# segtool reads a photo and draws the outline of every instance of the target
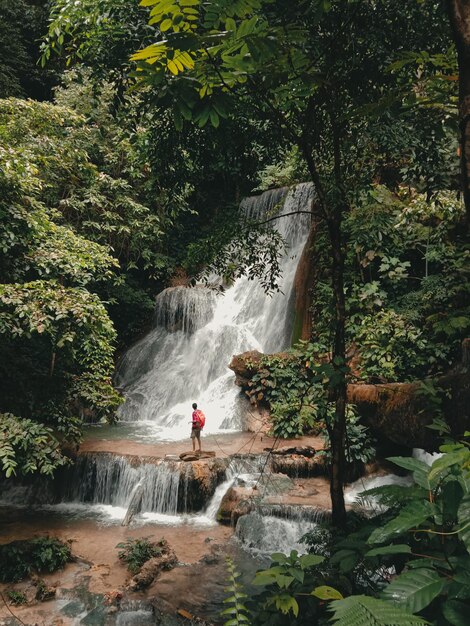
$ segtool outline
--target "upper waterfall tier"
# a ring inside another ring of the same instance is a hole
[[[287,252],[281,260],[280,292],[267,296],[257,281],[242,277],[222,294],[216,296],[212,290],[201,287],[167,289],[156,298],[156,324],[153,330],[127,352],[116,377],[118,385],[124,390],[126,401],[120,410],[120,419],[130,421],[146,421],[151,423],[153,436],[158,439],[177,440],[189,437],[191,402],[197,402],[206,415],[205,432],[213,433],[222,430],[240,430],[244,401],[234,383],[233,375],[227,367],[233,354],[255,349],[264,352],[273,352],[287,348],[290,344],[293,316],[294,277],[299,258],[306,241],[311,221],[310,213],[314,196],[312,184],[304,183],[290,189],[270,190],[258,196],[243,200],[240,209],[247,219],[254,222],[279,216],[270,223],[282,234],[287,246]],[[304,213],[290,215],[299,211]]]
[[[193,288],[189,288],[181,286],[168,288],[157,295],[155,302],[155,324],[164,328],[171,333],[180,330],[186,333],[191,333],[206,325],[212,318],[216,302],[216,295],[214,290],[198,285]]]

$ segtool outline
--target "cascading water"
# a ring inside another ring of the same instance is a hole
[[[193,401],[197,401],[207,416],[205,433],[240,429],[243,399],[233,381],[233,375],[227,366],[233,354],[255,349],[264,352],[283,350],[290,345],[293,307],[292,302],[294,277],[299,258],[309,231],[310,215],[302,214],[276,219],[276,227],[287,242],[288,252],[280,262],[281,271],[280,292],[268,297],[257,282],[244,277],[238,280],[222,295],[215,296],[213,290],[201,286],[194,288],[179,287],[167,289],[158,296],[156,303],[156,326],[150,333],[128,351],[119,369],[116,380],[127,400],[120,410],[120,421],[137,421],[151,425],[151,437],[163,440],[178,440],[188,437],[190,408]],[[242,202],[241,209],[248,219],[259,220],[277,213],[281,215],[301,210],[310,211],[314,196],[313,185],[305,183],[290,189],[272,190]]]
[[[78,460],[65,481],[61,496],[62,501],[66,502],[103,504],[126,509],[137,486],[141,485],[142,493],[140,509],[144,511],[151,511],[164,514],[173,515],[177,514],[180,473],[178,464],[173,462],[161,462],[157,464],[146,463],[134,466],[126,458],[112,455],[82,455]]]

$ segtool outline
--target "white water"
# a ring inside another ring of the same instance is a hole
[[[314,521],[309,524],[303,519],[289,519],[263,515],[257,512],[252,512],[238,519],[236,530],[236,536],[243,546],[251,551],[266,554],[270,554],[274,552],[281,552],[286,554],[290,554],[291,550],[296,550],[300,554],[306,553],[308,549],[307,545],[299,542],[299,539],[309,531],[315,525]]]
[[[438,459],[444,455],[441,453],[429,453],[422,449],[418,448],[414,448],[412,453],[412,457],[425,463],[430,466]]]
[[[161,462],[157,464],[141,464],[133,467],[125,457],[109,455],[84,455],[78,459],[69,476],[62,494],[62,500],[71,504],[86,503],[98,505],[110,505],[118,510],[110,512],[123,518],[137,486],[142,484],[142,490],[141,510],[176,516],[178,505],[178,497],[180,477],[179,464],[174,462]],[[97,510],[105,512],[106,508]]]
[[[345,500],[346,504],[356,504],[360,503],[361,507],[367,509],[380,509],[377,500],[371,496],[367,498],[361,497],[360,493],[385,485],[396,485],[409,486],[413,483],[411,477],[407,476],[400,476],[393,474],[389,474],[381,476],[372,476],[361,478],[356,481],[347,487],[345,491]]]
[[[290,343],[293,310],[292,305],[295,271],[308,234],[310,215],[297,215],[274,221],[287,243],[288,251],[280,263],[282,274],[280,284],[281,292],[267,297],[258,283],[245,277],[238,279],[224,294],[216,296],[212,290],[201,286],[194,288],[178,287],[165,290],[156,300],[156,326],[149,334],[127,352],[117,375],[117,385],[123,389],[126,401],[119,411],[121,421],[138,421],[150,427],[150,437],[161,440],[180,440],[188,437],[192,402],[196,402],[206,415],[205,433],[210,434],[230,430],[240,430],[243,400],[234,382],[234,375],[227,367],[233,355],[252,349],[269,352],[285,349]],[[312,184],[301,184],[290,190],[273,190],[243,201],[241,208],[249,219],[261,220],[272,215],[281,206],[280,215],[299,210],[310,211],[314,195]]]

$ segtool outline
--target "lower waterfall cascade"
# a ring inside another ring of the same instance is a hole
[[[246,401],[240,394],[228,365],[233,355],[250,349],[268,353],[285,349],[290,345],[293,317],[294,278],[300,256],[306,242],[311,222],[310,215],[301,214],[277,219],[276,227],[285,239],[288,250],[280,261],[281,276],[279,291],[268,297],[257,281],[244,277],[238,279],[222,294],[216,296],[213,290],[205,286],[168,288],[156,298],[155,326],[147,335],[127,352],[118,370],[116,381],[127,399],[119,410],[120,421],[146,423],[154,440],[179,440],[188,437],[191,403],[196,401],[207,416],[205,434],[231,430],[240,430],[242,410]],[[299,210],[310,211],[314,197],[313,184],[303,183],[289,189],[271,190],[243,201],[240,207],[248,219],[259,220],[277,211],[280,216]]]

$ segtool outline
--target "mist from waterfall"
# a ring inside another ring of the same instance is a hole
[[[268,353],[284,349],[290,346],[293,316],[294,278],[299,258],[307,239],[311,218],[305,213],[278,219],[272,222],[287,242],[287,252],[281,260],[280,292],[268,297],[257,281],[243,276],[222,294],[217,295],[209,288],[202,286],[168,288],[156,298],[155,328],[127,352],[120,366],[116,379],[127,400],[118,411],[121,421],[146,423],[154,440],[180,440],[188,437],[190,428],[191,403],[196,402],[206,415],[205,433],[212,434],[219,431],[241,430],[241,418],[246,401],[240,394],[228,365],[233,355],[250,349]],[[239,208],[248,219],[256,220],[301,210],[310,212],[314,196],[313,185],[304,182],[290,189],[270,190],[258,196],[245,199]]]

